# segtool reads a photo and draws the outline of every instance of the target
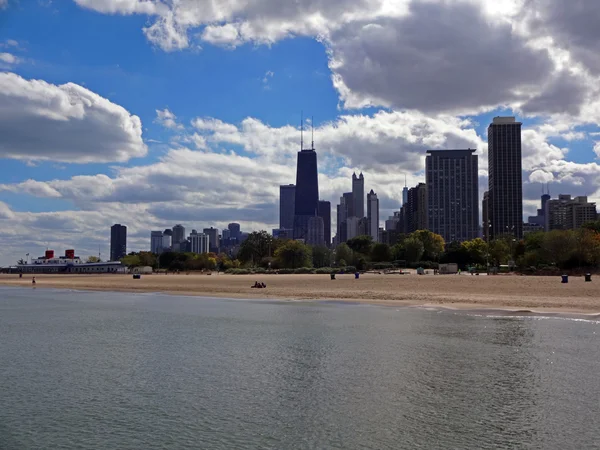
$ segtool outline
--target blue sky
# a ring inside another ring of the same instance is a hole
[[[596,50],[598,31],[585,29],[581,18],[597,12],[592,0],[582,2],[583,13],[561,18],[554,13],[558,0],[536,0],[533,6],[538,18],[535,22],[518,1],[507,0],[500,8],[491,0],[438,1],[334,0],[327,4],[312,0],[287,5],[273,0],[216,4],[203,0],[185,0],[175,3],[152,0],[88,0],[38,1],[0,0],[0,73],[3,77],[0,96],[0,222],[13,231],[0,235],[5,252],[0,257],[0,265],[25,252],[37,253],[49,240],[56,249],[75,246],[85,253],[106,245],[111,223],[124,222],[130,227],[130,251],[148,247],[150,229],[163,229],[182,221],[188,228],[223,227],[230,221],[240,222],[246,230],[277,227],[277,185],[294,182],[295,151],[299,148],[300,113],[314,118],[316,146],[319,153],[321,196],[335,205],[341,193],[349,189],[352,170],[365,172],[367,191],[373,188],[381,198],[383,220],[399,207],[405,173],[411,185],[422,180],[423,157],[428,148],[478,147],[482,185],[486,185],[486,128],[495,115],[516,115],[523,123],[525,215],[533,211],[543,182],[551,182],[552,192],[598,197],[600,145],[596,147],[600,103],[596,100],[600,69],[589,55]],[[470,22],[463,36],[447,24]],[[473,43],[467,50],[462,39]]]

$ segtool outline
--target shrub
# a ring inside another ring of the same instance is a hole
[[[299,268],[295,269],[293,273],[296,274],[310,274],[315,273],[315,270],[311,268],[305,267],[301,267],[303,268]]]
[[[232,269],[228,269],[225,273],[235,275],[247,275],[252,273],[249,269],[231,268]]]
[[[283,269],[276,270],[278,274],[292,274],[294,273],[294,269],[283,268]]]
[[[329,274],[337,272],[337,269],[336,269],[329,267],[323,267],[315,270],[315,273],[318,274]]]

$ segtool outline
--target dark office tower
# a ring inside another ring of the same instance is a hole
[[[516,121],[514,117],[495,117],[488,128],[489,215],[491,225],[489,232],[491,239],[504,234],[511,234],[517,238],[521,238],[523,234],[522,169],[521,134],[521,123]]]
[[[474,154],[476,150],[469,149],[465,150],[428,150],[426,160],[426,179],[428,202],[428,226],[431,231],[441,235],[446,242],[461,242],[478,237],[479,233],[478,163],[478,157]]]
[[[489,237],[490,224],[489,217],[489,192],[485,191],[483,195],[482,206],[482,234],[484,240],[488,241]]]
[[[356,217],[361,218],[365,217],[365,210],[364,205],[365,201],[364,182],[364,177],[362,171],[358,177],[354,173],[352,179],[352,192],[354,203],[353,214],[351,215]]]
[[[230,239],[235,240],[238,244],[241,240],[241,228],[239,223],[231,223],[228,225],[228,229],[230,233]]]
[[[185,232],[185,228],[180,224],[178,224],[173,227],[172,234],[172,245],[175,250],[176,245],[186,240]]]
[[[331,246],[331,203],[328,201],[318,201],[318,216],[323,218],[324,228],[324,240],[327,247]]]
[[[118,261],[126,255],[127,247],[127,227],[119,224],[116,224],[111,227],[110,261]]]
[[[295,211],[295,193],[296,187],[293,183],[288,185],[280,185],[280,229],[292,230],[293,228]]]
[[[295,239],[306,239],[307,237],[309,219],[317,214],[319,197],[318,188],[317,155],[314,149],[303,150],[298,151],[297,170],[295,197],[294,238]]]

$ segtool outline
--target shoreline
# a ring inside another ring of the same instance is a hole
[[[36,289],[60,289],[95,292],[150,293],[165,295],[178,295],[202,298],[221,298],[245,300],[313,302],[330,302],[354,304],[367,304],[392,307],[410,307],[482,312],[486,314],[497,312],[501,314],[574,314],[588,317],[600,314],[600,283],[587,283],[578,278],[563,285],[556,278],[508,276],[496,277],[473,277],[466,275],[401,275],[388,275],[366,274],[356,281],[353,275],[338,276],[334,281],[323,275],[218,275],[175,275],[143,275],[141,280],[134,280],[128,275],[36,275]],[[31,275],[20,279],[15,275],[0,275],[0,286],[13,287],[31,287]],[[250,289],[256,278],[267,283],[267,289]]]

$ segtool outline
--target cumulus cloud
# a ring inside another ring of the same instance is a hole
[[[127,161],[132,158],[145,156],[148,150],[142,140],[142,128],[140,119],[126,110],[93,92],[74,83],[54,85],[41,80],[27,80],[13,73],[0,73],[0,156],[25,160],[49,160],[77,163]]]
[[[184,128],[182,124],[177,123],[177,118],[167,107],[163,110],[156,110],[156,116],[155,122],[158,123],[164,127],[175,130]]]

